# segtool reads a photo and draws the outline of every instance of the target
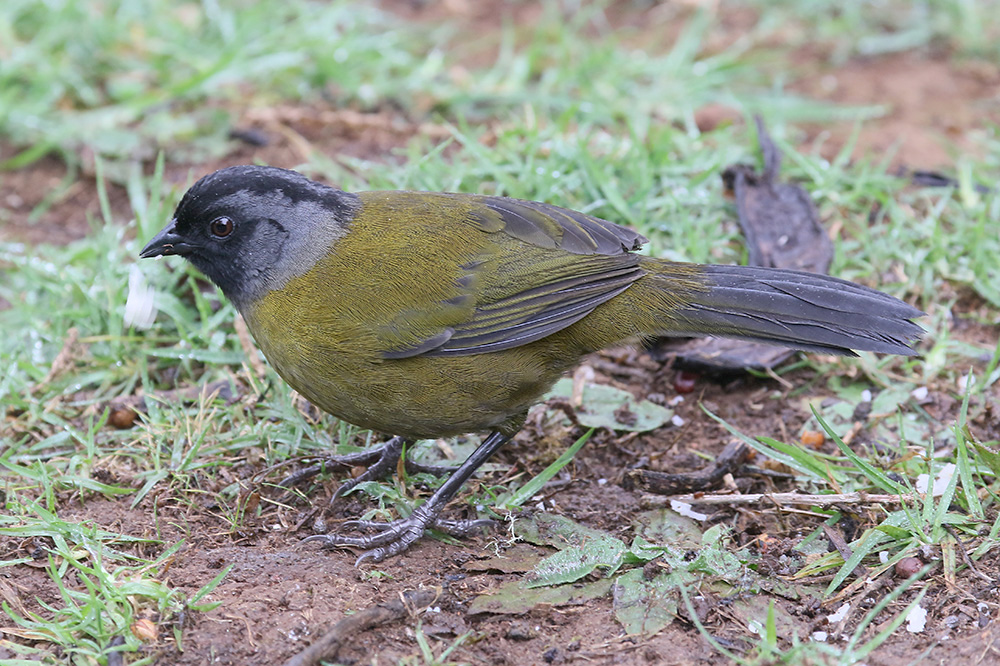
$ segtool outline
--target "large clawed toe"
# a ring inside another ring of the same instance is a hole
[[[428,523],[429,527],[452,536],[461,537],[469,536],[481,529],[495,526],[496,522],[491,519],[450,520],[438,517]],[[341,523],[341,529],[348,530],[370,531],[380,533],[391,531],[400,520],[387,523],[365,520],[352,520]]]
[[[338,463],[351,466],[362,465],[368,465],[367,469],[359,476],[342,484],[336,491],[330,501],[342,496],[361,483],[369,481],[377,481],[389,477],[397,467],[405,441],[400,437],[393,437],[381,447],[370,451],[366,451],[333,458]]]
[[[432,526],[434,529],[455,537],[466,537],[474,534],[485,528],[492,528],[496,526],[496,521],[489,519],[451,520],[439,518],[434,521]]]
[[[407,442],[404,438],[395,436],[381,446],[358,452],[335,456],[329,456],[315,464],[297,471],[280,481],[277,485],[283,488],[288,488],[302,484],[332,468],[349,468],[363,466],[368,467],[361,475],[344,483],[338,487],[331,500],[335,500],[344,495],[361,483],[369,481],[378,481],[390,477],[397,468]],[[421,464],[404,457],[405,470],[410,474],[426,473],[436,476],[446,476],[455,470],[451,467]]]
[[[395,521],[387,523],[365,520],[352,520],[341,523],[341,529],[346,530],[372,531],[380,533],[391,529],[394,524],[400,521]]]
[[[433,524],[436,517],[421,511],[419,507],[409,517],[388,523],[375,523],[371,521],[351,521],[344,526],[348,528],[373,529],[378,530],[376,534],[354,537],[336,533],[308,537],[305,541],[322,543],[325,548],[347,547],[365,549],[355,564],[368,560],[378,562],[401,553],[421,537],[428,525]]]
[[[406,440],[400,437],[394,437],[381,446],[353,453],[326,457],[309,467],[298,470],[276,484],[284,488],[300,485],[320,474],[334,468],[347,468],[363,466],[369,467],[360,477],[344,484],[339,488],[334,497],[340,496],[359,483],[370,480],[380,480],[388,477],[395,470]]]

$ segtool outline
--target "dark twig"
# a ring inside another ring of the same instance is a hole
[[[744,442],[735,441],[728,444],[711,466],[695,472],[671,474],[647,470],[632,470],[626,473],[625,486],[637,487],[644,491],[656,494],[667,495],[711,489],[721,483],[724,476],[737,470],[749,457],[750,449]]]
[[[351,638],[358,638],[360,634],[373,628],[411,616],[435,602],[441,594],[440,588],[407,591],[400,594],[399,598],[373,606],[342,619],[333,628],[304,650],[285,662],[284,666],[313,666],[323,660],[333,661],[342,646]]]
[[[945,530],[955,541],[958,547],[958,550],[964,562],[973,575],[988,583],[995,583],[994,579],[979,571],[966,551],[963,543],[959,535],[950,525],[944,524],[942,526]]]
[[[830,525],[824,525],[823,530],[829,541],[840,554],[846,563],[853,555],[853,552],[840,530]],[[859,579],[865,579],[868,575],[868,569],[859,563],[853,572]]]

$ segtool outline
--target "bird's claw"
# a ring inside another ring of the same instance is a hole
[[[350,468],[362,466],[368,467],[363,473],[339,486],[331,498],[331,502],[344,495],[359,484],[369,481],[378,481],[389,477],[396,469],[403,450],[404,440],[399,437],[394,437],[381,446],[362,451],[342,455],[328,456],[312,466],[296,471],[278,483],[279,487],[287,488],[301,484],[328,470],[335,468]],[[412,472],[414,467],[418,468],[427,467],[405,460],[406,469]],[[415,471],[429,471],[422,468]]]
[[[394,524],[393,522],[387,523],[365,520],[350,520],[342,523],[340,528],[347,530],[356,530],[363,531],[368,530],[378,532],[382,532],[391,529]]]
[[[380,530],[375,534],[356,537],[333,533],[308,537],[305,541],[321,542],[325,548],[331,549],[341,547],[365,549],[356,562],[356,566],[367,560],[379,562],[402,552],[422,536],[427,526],[433,522],[433,517],[418,514],[419,509],[406,518],[387,523],[375,523],[371,521],[351,521],[344,526],[351,528],[370,528]]]
[[[493,527],[496,525],[496,521],[489,519],[449,520],[438,518],[432,525],[433,528],[454,537],[466,537],[471,535],[484,528]]]
[[[309,536],[304,541],[322,543],[323,547],[330,549],[345,547],[365,549],[355,564],[358,565],[365,561],[380,562],[404,551],[421,537],[427,528],[433,528],[454,536],[467,537],[478,529],[493,525],[494,521],[488,519],[466,520],[448,520],[422,512],[419,507],[409,517],[386,523],[364,520],[354,520],[343,523],[343,529],[372,530],[375,534],[354,537],[338,533]]]

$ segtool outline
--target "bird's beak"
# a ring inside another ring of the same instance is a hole
[[[170,255],[183,255],[190,254],[195,248],[184,240],[176,231],[176,220],[171,220],[169,224],[156,235],[143,249],[140,253],[140,258],[149,258]]]

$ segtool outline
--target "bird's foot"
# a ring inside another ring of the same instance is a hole
[[[484,527],[492,526],[494,521],[487,519],[457,521],[440,518],[436,511],[424,510],[426,504],[416,508],[409,517],[386,523],[363,520],[348,521],[341,526],[345,529],[370,530],[376,534],[354,537],[336,533],[307,537],[304,541],[321,542],[325,548],[331,549],[341,547],[365,549],[356,562],[356,566],[365,561],[380,562],[401,553],[420,538],[428,528],[436,529],[453,536],[465,537]]]
[[[329,548],[344,547],[365,549],[355,564],[368,560],[379,562],[402,552],[421,537],[428,527],[437,527],[450,534],[467,535],[478,527],[492,523],[492,521],[443,521],[439,516],[445,506],[475,471],[508,440],[509,436],[494,430],[462,464],[458,466],[429,499],[414,510],[408,517],[388,523],[374,523],[370,521],[353,521],[345,525],[349,528],[372,529],[378,530],[376,534],[351,538],[335,533],[310,537],[306,541],[319,541]]]
[[[360,483],[385,479],[391,476],[398,466],[406,440],[397,435],[381,446],[358,452],[337,456],[329,456],[318,463],[290,475],[277,484],[281,487],[288,488],[300,484],[324,472],[332,467],[347,467],[368,466],[364,473],[353,479],[342,484],[334,494],[332,500],[341,497]],[[408,474],[427,473],[436,476],[445,476],[452,472],[454,468],[420,464],[405,457],[404,465]]]

